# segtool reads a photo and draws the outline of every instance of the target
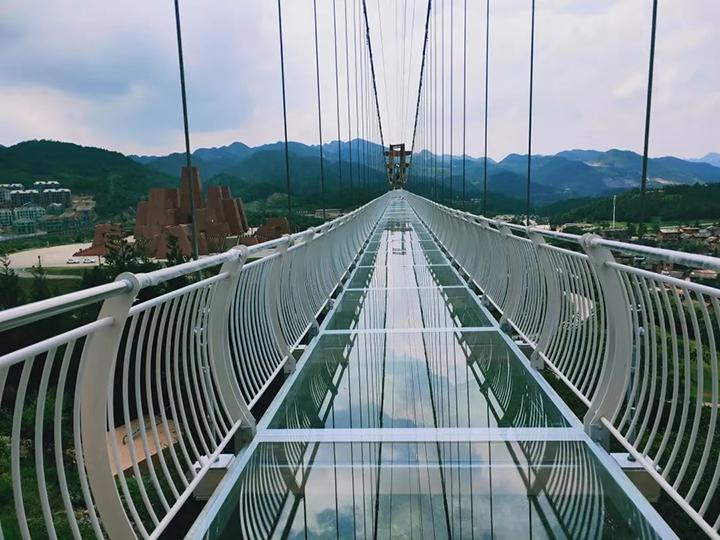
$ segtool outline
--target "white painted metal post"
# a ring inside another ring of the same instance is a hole
[[[295,366],[295,360],[289,345],[284,336],[280,319],[281,313],[281,308],[280,303],[282,299],[281,295],[283,270],[286,263],[286,254],[290,244],[290,237],[286,237],[276,248],[277,256],[273,262],[273,266],[271,270],[269,283],[265,287],[267,296],[273,333],[285,362],[284,369],[284,373],[293,373]]]
[[[230,352],[229,322],[232,318],[230,312],[232,308],[242,268],[247,258],[248,251],[246,246],[238,246],[232,249],[237,252],[237,257],[226,261],[220,269],[220,274],[227,273],[229,277],[215,284],[210,304],[209,331],[209,356],[213,377],[221,399],[227,408],[228,413],[233,421],[242,420],[243,440],[247,440],[254,435],[256,422],[242,396],[232,364],[232,358]]]
[[[530,359],[532,365],[537,369],[542,370],[545,365],[544,357],[553,338],[557,333],[560,320],[561,304],[563,300],[558,280],[557,269],[553,264],[548,252],[543,236],[531,230],[528,235],[536,253],[541,272],[541,276],[546,285],[546,302],[542,325],[536,345]]]
[[[116,281],[125,281],[131,284],[131,289],[126,293],[106,300],[101,307],[98,319],[110,317],[114,320],[111,325],[99,329],[89,336],[83,350],[80,367],[80,401],[81,413],[80,420],[84,461],[87,471],[87,475],[96,508],[104,529],[111,539],[122,539],[135,538],[136,534],[128,517],[117,490],[111,466],[107,443],[109,429],[107,411],[113,404],[108,402],[108,387],[112,384],[114,360],[118,352],[129,311],[141,287],[140,281],[134,274],[124,273],[117,277]]]
[[[597,235],[587,234],[581,237],[580,242],[587,255],[599,281],[602,292],[607,324],[606,344],[602,368],[597,388],[591,399],[590,407],[584,419],[585,429],[592,439],[602,444],[607,448],[609,444],[609,434],[600,418],[611,420],[624,399],[632,360],[632,324],[630,311],[631,307],[626,290],[617,271],[605,264],[614,261],[614,257],[608,248],[597,245],[596,241],[601,239]]]
[[[500,323],[501,329],[507,333],[511,333],[509,321],[516,312],[521,296],[521,288],[523,281],[517,273],[525,270],[519,267],[520,261],[514,256],[514,252],[512,244],[513,240],[513,235],[511,230],[506,224],[500,224],[498,228],[503,238],[502,244],[504,253],[500,255],[504,257],[507,273],[507,290],[503,307],[503,311]]]

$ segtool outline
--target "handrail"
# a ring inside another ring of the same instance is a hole
[[[122,294],[131,289],[132,285],[129,281],[123,279],[106,284],[82,290],[0,311],[0,332],[2,332],[82,307],[100,302]]]
[[[51,298],[0,311],[0,332],[2,332],[105,300],[124,293],[131,289],[133,284],[124,278],[114,282],[77,291]],[[222,253],[200,258],[197,260],[144,273],[135,274],[142,288],[156,286],[176,278],[195,273],[218,266],[239,256],[236,250],[231,249]],[[276,247],[286,241],[292,245],[303,238],[308,231],[303,231],[247,247],[247,253],[249,258]],[[351,219],[366,210],[372,201],[346,214],[342,215],[317,227],[308,229],[314,232],[315,236],[320,236]]]
[[[629,255],[649,256],[657,260],[686,266],[720,271],[720,258],[699,254],[685,252],[607,239],[597,236],[592,239],[593,245],[606,248]],[[482,222],[497,228],[504,226],[516,232],[526,235],[535,233],[544,237],[577,244],[581,244],[582,235],[549,230],[537,227],[528,227],[523,225],[513,224],[445,206],[416,194],[411,194],[429,204],[433,205],[450,215],[475,223]]]

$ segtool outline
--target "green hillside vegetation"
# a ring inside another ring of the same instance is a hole
[[[648,190],[644,202],[646,222],[657,221],[666,222],[671,221],[690,222],[706,219],[714,220],[720,218],[720,184],[711,184],[705,185],[698,184],[690,186],[669,186],[662,189]],[[549,217],[552,223],[561,223],[587,221],[591,222],[608,221],[612,215],[612,197],[565,200],[536,209],[539,215]],[[641,219],[641,195],[639,189],[618,194],[616,204],[616,217],[618,221],[637,222]]]
[[[110,219],[128,211],[134,211],[137,202],[148,193],[149,187],[173,185],[178,182],[172,177],[144,166],[118,152],[68,143],[45,140],[35,140],[0,149],[0,183],[22,183],[27,187],[31,187],[32,182],[40,180],[56,180],[76,194],[94,195],[96,202],[96,212],[100,220]]]

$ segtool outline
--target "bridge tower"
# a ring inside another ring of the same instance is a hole
[[[413,152],[406,151],[405,144],[391,144],[388,151],[385,151],[387,172],[388,174],[389,188],[391,190],[404,188],[407,181],[407,170],[410,165],[408,158]]]

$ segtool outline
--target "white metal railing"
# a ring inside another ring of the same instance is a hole
[[[588,408],[583,423],[592,437],[607,446],[611,434],[710,537],[717,537],[720,526],[720,501],[716,490],[720,476],[718,414],[719,398],[718,351],[720,344],[720,290],[632,266],[632,256],[641,256],[663,263],[720,270],[720,259],[603,239],[595,235],[579,236],[507,224],[444,206],[405,191],[408,202],[453,258],[482,291],[484,300],[498,310],[504,322],[533,347],[532,360],[536,367],[548,366]]]
[[[0,432],[0,467],[10,469],[14,513],[0,509],[0,537],[68,537],[155,538],[165,531],[221,451],[254,432],[255,420],[251,411],[278,372],[295,368],[292,353],[332,295],[368,237],[387,202],[389,194],[317,228],[252,247],[238,247],[219,255],[146,274],[123,274],[113,283],[0,312],[0,339],[9,340],[61,315],[70,329],[49,338],[14,344],[18,347],[0,357],[0,414],[10,433]],[[136,300],[141,290],[187,276],[183,286],[145,301]],[[100,313],[91,322],[74,324],[79,311],[93,308]],[[266,255],[246,264],[249,256]]]

